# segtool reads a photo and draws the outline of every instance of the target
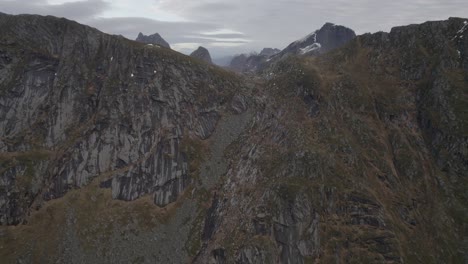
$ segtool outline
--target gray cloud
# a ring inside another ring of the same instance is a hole
[[[187,37],[182,37],[179,42],[202,43],[207,44],[216,42],[227,43],[234,43],[243,44],[250,43],[251,41],[247,39],[237,38],[215,38],[199,36],[185,36]]]
[[[88,21],[90,25],[110,34],[119,34],[131,39],[135,39],[138,33],[151,34],[157,32],[175,48],[187,54],[191,53],[195,49],[199,46],[203,46],[210,49],[210,53],[214,56],[221,56],[227,53],[232,53],[237,51],[241,45],[249,43],[244,34],[237,33],[227,34],[207,34],[203,32],[215,32],[220,28],[216,24],[192,22],[165,22],[145,18],[129,17],[124,18],[96,18]]]
[[[208,36],[214,38],[245,38],[246,36],[245,34],[241,33],[228,33],[222,34],[224,33],[216,34],[211,34],[201,33],[201,35],[206,36]]]
[[[87,19],[101,13],[111,6],[108,3],[101,0],[87,0],[85,1],[81,1],[66,3],[59,5],[50,5],[50,11],[49,11],[51,15],[61,16],[77,20]]]
[[[65,17],[73,20],[77,20],[83,23],[103,12],[109,8],[110,8],[110,4],[102,0],[87,0],[63,3],[64,4],[50,4],[45,0],[29,0],[26,5],[22,0],[20,4],[18,0],[0,0],[0,10],[3,12],[13,14],[19,14],[26,13],[30,14],[51,15],[59,17]]]
[[[214,2],[197,4],[195,1],[195,5],[191,8],[190,7],[190,12],[200,12],[204,13],[209,12],[231,12],[238,7],[234,4],[223,2]]]
[[[216,30],[216,25],[207,23],[187,22],[164,22],[145,18],[131,17],[126,17],[124,18],[96,18],[91,21],[91,25],[99,29],[112,34],[120,34],[132,39],[136,38],[137,34],[141,32],[145,34],[152,34],[156,32],[160,33],[164,38],[173,43],[182,41],[186,38],[184,36],[205,30]]]
[[[423,22],[429,20],[443,20],[451,16],[468,17],[468,6],[465,0],[391,0],[330,0],[326,1],[314,0],[153,0],[158,12],[168,12],[184,18],[187,22],[164,22],[153,19],[137,17],[113,18],[102,18],[101,14],[112,9],[114,2],[110,0],[85,0],[57,5],[48,4],[46,0],[29,0],[27,4],[14,0],[0,0],[0,11],[13,14],[26,13],[47,14],[66,17],[96,27],[105,32],[123,35],[133,40],[140,31],[147,34],[158,32],[172,45],[187,53],[195,46],[202,45],[208,48],[214,57],[229,54],[259,50],[265,47],[283,48],[293,41],[319,28],[326,22],[332,22],[350,27],[360,34],[368,32],[388,31],[394,26]]]

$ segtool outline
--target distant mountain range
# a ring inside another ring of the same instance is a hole
[[[337,25],[330,23],[326,23],[319,29],[299,40],[293,42],[284,49],[282,50],[267,48],[263,49],[259,54],[253,54],[249,55],[243,54],[235,56],[231,61],[229,67],[230,68],[238,72],[253,72],[263,68],[267,65],[281,58],[293,55],[304,56],[311,56],[321,54],[342,46],[357,36],[354,31],[346,27]]]

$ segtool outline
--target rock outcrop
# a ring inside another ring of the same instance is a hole
[[[468,22],[459,18],[395,28],[389,33],[368,34],[354,38],[340,48],[335,34],[317,34],[318,41],[336,50],[314,56],[285,56],[262,66],[258,74],[238,75],[193,59],[176,52],[109,35],[65,19],[27,15],[15,16],[0,14],[0,223],[0,259],[5,263],[385,263],[466,263],[466,243],[468,147],[467,100],[468,72]],[[304,47],[299,45],[290,51],[294,54]]]
[[[156,45],[167,48],[171,48],[170,47],[169,43],[164,40],[160,35],[159,33],[151,34],[153,35],[145,35],[140,32],[137,37],[136,40],[138,42],[144,43],[145,44]]]
[[[209,51],[205,48],[200,46],[198,49],[191,53],[190,56],[201,60],[206,62],[210,64],[212,64],[212,60]]]

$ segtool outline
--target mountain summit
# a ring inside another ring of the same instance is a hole
[[[146,44],[150,44],[157,45],[167,48],[171,48],[170,47],[169,43],[164,40],[160,35],[161,34],[157,33],[150,35],[144,35],[144,34],[140,32],[137,37],[135,41],[139,42]]]
[[[191,53],[190,56],[198,59],[202,60],[211,64],[212,62],[212,60],[209,51],[205,48],[201,46],[197,48],[198,49]]]
[[[314,54],[320,54],[342,46],[347,43],[351,40],[357,36],[354,31],[344,26],[336,25],[332,23],[326,23],[318,30],[308,35],[303,38],[292,43],[279,53],[279,56],[282,56],[286,54],[307,55]]]

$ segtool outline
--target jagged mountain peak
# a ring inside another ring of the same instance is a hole
[[[334,24],[334,23],[327,22],[319,29],[313,32],[298,40],[293,42],[287,47],[279,53],[279,57],[292,54],[301,55],[320,54],[339,47],[347,43],[352,39],[356,37],[355,31],[344,26]]]
[[[159,33],[155,33],[150,35],[145,35],[141,32],[137,35],[136,41],[139,42],[147,44],[158,45],[166,48],[170,48],[170,46],[168,42],[163,39]]]

